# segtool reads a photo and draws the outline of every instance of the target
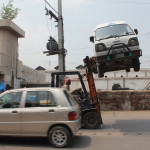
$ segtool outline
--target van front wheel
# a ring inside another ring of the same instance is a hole
[[[132,64],[133,62],[133,68],[135,72],[138,72],[140,69],[140,63],[139,58],[135,58],[137,59],[133,59]]]

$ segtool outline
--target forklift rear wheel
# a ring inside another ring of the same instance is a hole
[[[83,117],[83,126],[88,129],[95,129],[99,128],[100,122],[100,116],[95,112],[87,112]]]

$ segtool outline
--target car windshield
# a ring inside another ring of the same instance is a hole
[[[117,25],[112,25],[100,28],[99,27],[96,31],[96,40],[106,39],[116,37],[129,35],[133,35],[134,33],[132,29],[126,24],[119,24]]]

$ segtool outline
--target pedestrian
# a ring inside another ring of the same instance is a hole
[[[5,90],[5,84],[3,79],[0,83],[0,93],[3,93]]]
[[[8,84],[7,83],[5,89],[7,90],[11,90],[13,88]]]

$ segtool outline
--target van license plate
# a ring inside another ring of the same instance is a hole
[[[116,58],[120,58],[124,57],[124,54],[118,54],[117,53]]]

